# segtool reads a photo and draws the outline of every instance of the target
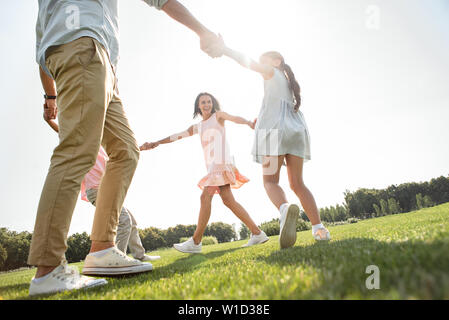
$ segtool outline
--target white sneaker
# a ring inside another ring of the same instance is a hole
[[[260,231],[262,232],[258,235],[251,234],[251,236],[248,242],[241,247],[248,247],[259,244],[262,244],[268,241],[269,239],[264,231]]]
[[[176,244],[173,245],[174,248],[179,251],[185,253],[201,253],[202,247],[202,243],[201,243],[197,245],[194,242],[193,238],[191,238],[186,241],[182,243]]]
[[[64,262],[45,277],[45,279],[39,278],[37,279],[33,278],[29,288],[29,296],[54,293],[65,291],[82,289],[86,289],[107,284],[106,279],[97,279],[90,277],[80,276],[78,269],[75,267],[68,266],[66,262]]]
[[[296,230],[296,225],[299,215],[300,211],[298,205],[294,204],[290,204],[282,211],[280,221],[280,231],[279,240],[281,249],[285,248],[289,248],[295,244],[297,235]]]
[[[144,261],[153,261],[158,260],[162,257],[158,256],[154,256],[144,255],[143,258],[137,260]]]
[[[152,270],[152,265],[149,263],[144,263],[136,259],[131,258],[115,247],[114,247],[104,250],[104,255],[98,256],[89,253],[86,257],[82,273],[89,275],[121,275],[147,272]]]
[[[330,233],[327,228],[319,228],[313,235],[314,239],[318,241],[326,241],[331,240]]]

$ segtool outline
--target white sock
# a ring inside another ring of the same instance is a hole
[[[282,213],[286,208],[287,208],[289,204],[287,203],[285,203],[281,205],[279,210],[282,215]]]
[[[113,249],[113,247],[99,251],[91,253],[88,254],[96,257],[101,257],[108,253],[109,251]]]
[[[321,228],[325,228],[324,227],[322,223],[315,225],[312,226],[312,234],[315,234],[316,231]]]
[[[42,277],[36,278],[35,277],[32,281],[36,284],[38,284],[42,282],[48,278],[50,276],[51,272],[46,275]]]

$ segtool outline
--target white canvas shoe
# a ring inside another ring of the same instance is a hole
[[[132,274],[147,272],[152,270],[152,265],[149,263],[144,263],[136,259],[131,258],[115,247],[105,250],[104,254],[100,256],[89,254],[86,257],[82,273],[88,275],[102,275],[106,276]]]
[[[158,260],[162,257],[158,256],[154,256],[144,255],[143,258],[137,260],[144,261],[153,261]]]
[[[32,296],[46,294],[82,289],[87,289],[107,284],[106,279],[97,279],[80,275],[78,270],[76,267],[68,266],[66,262],[64,262],[50,273],[42,278],[32,279],[29,289],[29,295]]]
[[[296,230],[296,225],[299,215],[300,210],[298,205],[294,204],[290,204],[282,211],[280,221],[280,231],[279,240],[281,249],[288,248],[295,244],[297,235]]]
[[[179,251],[185,253],[201,253],[202,247],[202,243],[201,243],[197,245],[194,242],[193,238],[191,238],[186,241],[182,243],[176,244],[173,245],[174,248]]]
[[[327,241],[331,240],[330,233],[327,228],[319,228],[313,235],[314,239],[318,241]]]
[[[264,243],[268,241],[269,239],[264,231],[260,231],[262,232],[258,235],[251,234],[249,241],[241,247],[249,247],[255,245]]]

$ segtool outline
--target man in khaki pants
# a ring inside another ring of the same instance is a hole
[[[105,275],[128,274],[151,271],[152,265],[128,257],[115,247],[114,241],[120,212],[139,159],[139,150],[125,114],[117,89],[115,70],[118,59],[118,29],[117,0],[39,0],[39,11],[36,29],[37,39],[37,60],[40,66],[40,75],[45,93],[44,116],[47,121],[59,117],[59,145],[54,149],[48,174],[42,191],[28,260],[28,264],[37,266],[37,272],[30,285],[30,295],[85,288],[106,284],[106,280],[80,276],[77,270],[68,266],[65,257],[67,235],[83,177],[94,165],[101,144],[107,152],[109,159],[98,193],[95,214],[91,236],[92,244],[90,252],[85,261],[83,273],[90,275]],[[177,0],[142,0],[148,4],[164,11],[171,17],[194,31],[200,38],[201,48],[212,57],[219,56],[219,38],[201,24]]]

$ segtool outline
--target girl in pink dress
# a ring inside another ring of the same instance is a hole
[[[237,189],[249,181],[246,177],[240,174],[233,162],[226,139],[225,121],[227,120],[239,124],[247,125],[254,130],[255,122],[251,122],[239,117],[230,115],[220,110],[220,106],[216,98],[212,95],[208,93],[200,93],[195,102],[194,119],[200,114],[204,120],[199,123],[192,126],[185,131],[155,142],[143,144],[140,148],[141,151],[154,149],[161,144],[166,144],[174,142],[184,138],[199,134],[204,153],[205,161],[208,174],[197,184],[203,191],[201,197],[201,206],[196,230],[194,234],[190,239],[183,243],[175,244],[173,248],[185,253],[200,253],[202,248],[201,243],[202,237],[208,223],[210,216],[212,199],[215,194],[219,194],[226,206],[248,227],[252,234],[248,243],[244,245],[246,247],[258,244],[263,243],[269,240],[265,233],[255,224],[247,212],[234,198],[231,188]]]

